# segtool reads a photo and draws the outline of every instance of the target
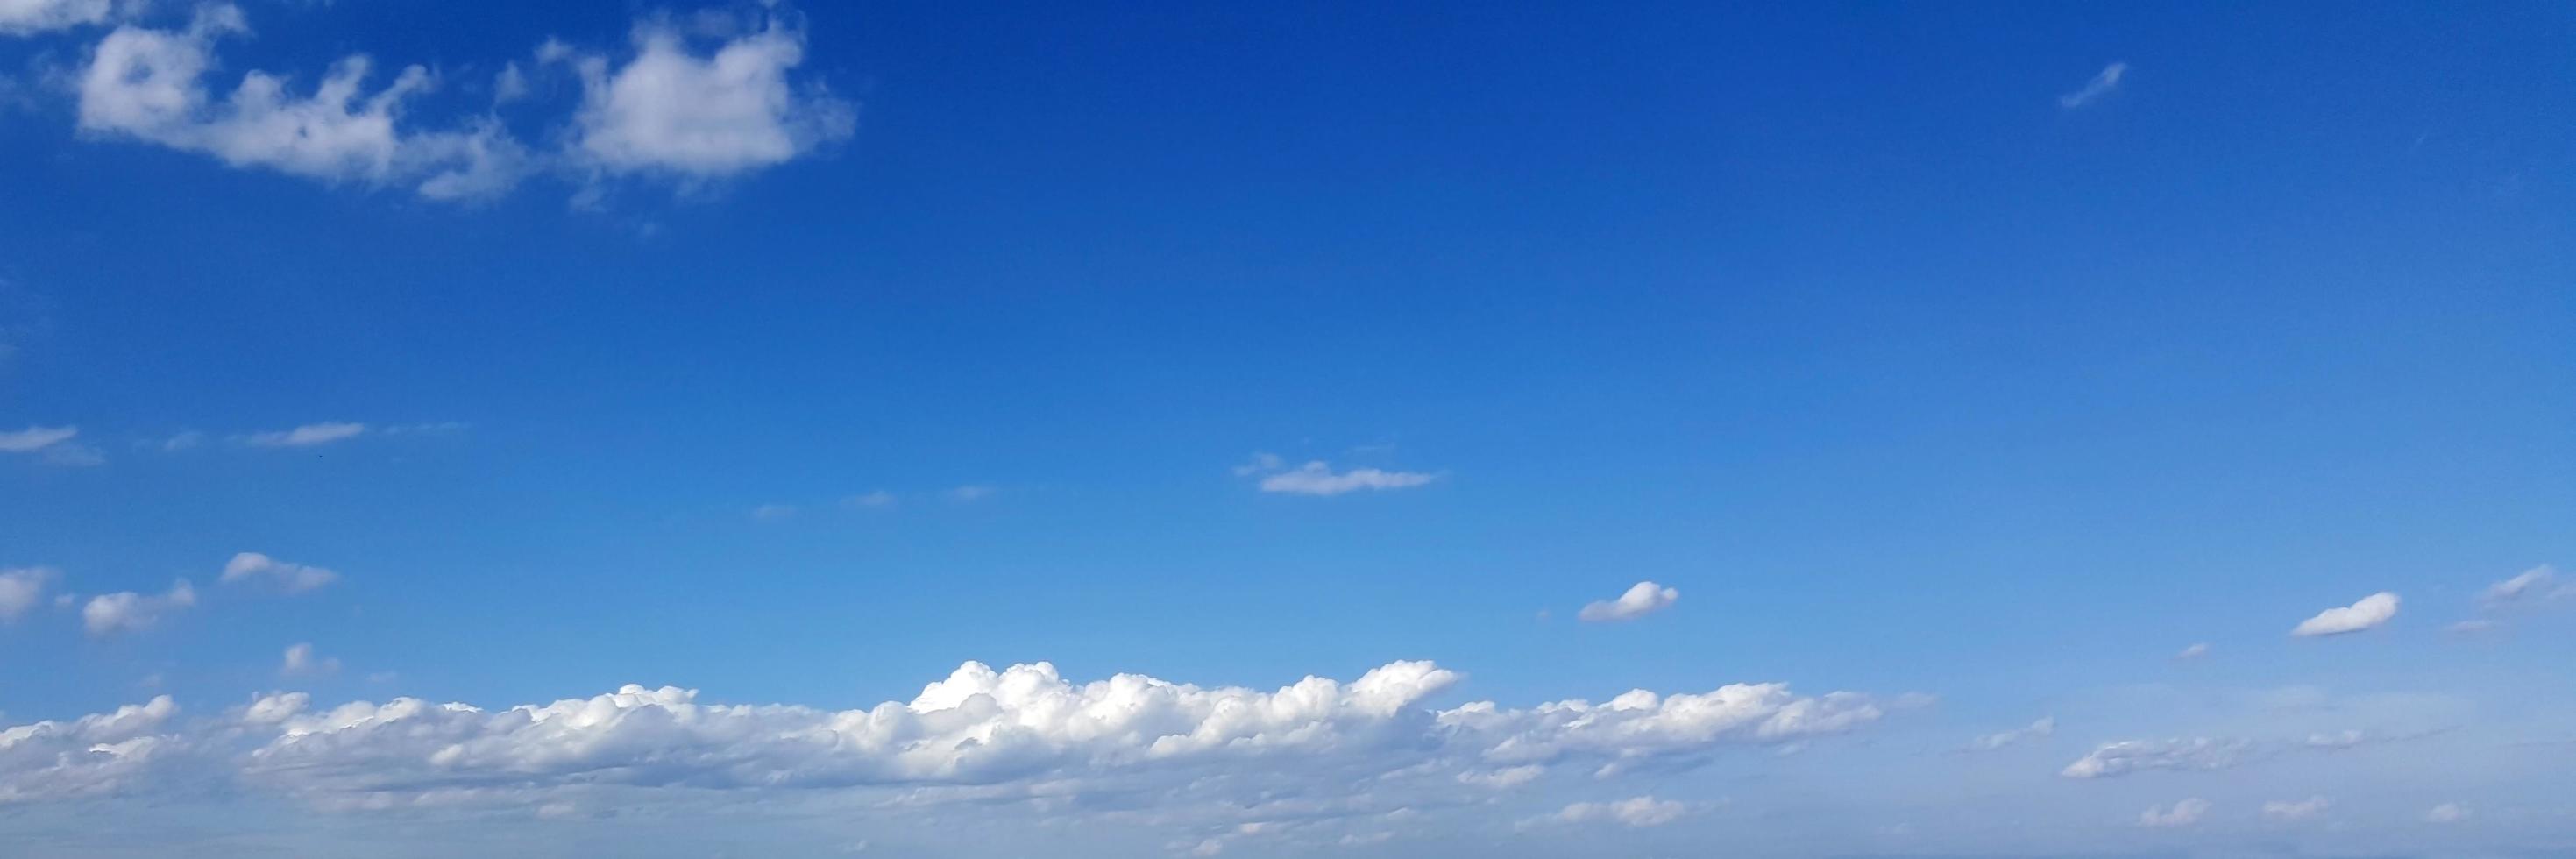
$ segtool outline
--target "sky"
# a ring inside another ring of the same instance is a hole
[[[2546,857],[2576,852],[2576,15],[2564,4],[654,4],[387,0],[0,0],[0,789],[0,852],[14,856],[1767,857]]]

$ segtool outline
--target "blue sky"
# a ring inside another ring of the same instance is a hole
[[[0,0],[0,452],[0,836],[24,856],[800,855],[2525,857],[2576,851],[2576,443],[2576,18],[2558,6],[1477,6],[643,5]]]

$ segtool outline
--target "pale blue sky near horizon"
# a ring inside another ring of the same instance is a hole
[[[242,3],[232,30],[178,2],[134,9],[42,0],[68,18],[0,15],[0,450],[0,565],[43,589],[16,611],[0,590],[0,729],[173,697],[160,755],[96,767],[0,744],[0,826],[65,857],[258,844],[321,855],[350,832],[492,815],[536,856],[586,843],[672,856],[721,853],[746,798],[800,809],[783,854],[863,841],[899,855],[1006,856],[1034,841],[909,839],[898,815],[832,812],[923,787],[1070,791],[996,812],[1079,855],[1483,852],[1788,855],[2540,856],[2576,847],[2575,591],[2576,280],[2576,17],[2560,5],[1569,6],[751,5]],[[1067,751],[1038,774],[857,776],[822,787],[689,793],[639,773],[757,754],[634,734],[580,748],[649,758],[561,771],[545,753],[440,778],[575,815],[350,808],[441,795],[371,757],[285,788],[229,726],[257,696],[306,691],[313,708],[406,696],[499,709],[671,684],[712,702],[849,710],[908,700],[966,660],[1264,690],[1421,659],[1457,673],[1392,715],[1360,708],[1321,751],[1421,764],[1441,786],[1347,795],[1331,775],[1253,796],[1332,797],[1334,809],[1208,811],[1139,786],[1217,777]],[[1487,789],[1508,744],[1415,759],[1352,739],[1480,700],[1509,708],[1766,682],[1872,696],[1877,714],[1853,724],[1564,753],[1527,782]],[[304,96],[345,55],[372,56],[371,94],[416,62],[435,79],[368,127],[363,97],[282,138],[226,97],[254,69]],[[143,79],[91,76],[118,38],[213,56],[191,109],[141,113]],[[2232,750],[2097,779],[2060,772],[2112,743],[2209,737]],[[2385,591],[2401,608],[2345,635],[2291,636],[2294,625]],[[334,571],[309,592],[223,571],[242,552]],[[67,824],[124,803],[158,810],[143,834],[88,841]],[[147,608],[181,578],[193,600],[101,629],[91,600],[125,591]],[[1618,623],[1577,616],[1647,580],[1680,594]],[[275,813],[257,840],[201,813],[238,804]],[[449,167],[499,179],[460,200],[423,184]],[[1960,749],[2047,716],[2052,727],[1984,754]],[[721,48],[748,78],[690,78]],[[615,819],[680,830],[617,842]],[[280,673],[290,644],[331,662]],[[507,157],[460,155],[455,130]],[[2331,810],[2263,812],[2318,794]]]

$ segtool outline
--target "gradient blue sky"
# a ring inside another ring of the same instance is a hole
[[[0,1],[0,571],[0,732],[0,850],[20,855],[866,855],[2523,857],[2576,852],[2575,585],[2576,431],[2576,12],[2546,4],[1525,5],[823,4],[697,8],[637,4]],[[1126,733],[1084,734],[1016,685],[962,704],[922,692],[966,663],[1050,665],[1085,702],[1117,673],[1191,685]],[[886,748],[805,744],[831,715],[889,703],[924,719],[990,719]],[[1638,710],[1602,702],[1770,683],[1779,698]],[[333,707],[403,698],[482,707],[452,726]],[[162,79],[105,70],[138,45],[206,68]],[[793,705],[761,715],[607,694],[629,683],[696,690],[696,704]],[[2399,606],[2312,636],[2291,629],[2384,591]],[[1204,701],[1237,686],[1277,721],[1241,728]],[[313,98],[348,55],[374,59],[351,100]],[[1309,676],[1338,680],[1321,712],[1268,696]],[[528,731],[503,710],[600,696]],[[1231,736],[1207,752],[1146,752],[1159,735]],[[276,98],[238,96],[245,75],[275,76]],[[1629,610],[1583,612],[1649,581]]]

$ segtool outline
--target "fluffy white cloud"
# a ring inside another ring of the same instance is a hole
[[[171,698],[161,695],[142,705],[128,705],[110,713],[84,716],[71,721],[44,721],[0,729],[0,806],[37,801],[57,801],[111,794],[129,785],[178,739],[153,734],[179,710]]]
[[[1390,471],[1373,468],[1359,468],[1337,472],[1325,461],[1311,461],[1291,469],[1275,456],[1257,453],[1252,463],[1237,467],[1236,473],[1241,476],[1261,475],[1257,485],[1264,492],[1325,496],[1332,496],[1360,490],[1386,490],[1418,487],[1433,482],[1438,476],[1429,473]]]
[[[2262,815],[2269,820],[2284,822],[2302,821],[2321,816],[2332,806],[2325,796],[2314,796],[2307,799],[2295,801],[2283,800],[2266,801],[2262,808]]]
[[[2374,628],[2386,623],[2399,612],[2400,596],[2391,592],[2379,592],[2363,598],[2350,606],[2328,609],[2302,622],[2293,629],[2292,635],[2302,637],[2315,637],[2345,634]]]
[[[2127,65],[2123,62],[2112,62],[2078,90],[2060,96],[2059,101],[2062,107],[2070,110],[2086,106],[2116,90],[2126,73]]]
[[[2480,601],[2491,608],[2537,599],[2555,598],[2567,595],[2576,589],[2556,587],[2557,573],[2553,567],[2544,564],[2492,585],[2481,592]]]
[[[122,26],[100,40],[78,82],[79,126],[86,133],[130,138],[208,155],[235,167],[257,167],[325,181],[378,185],[414,183],[425,196],[450,198],[497,190],[525,152],[490,122],[435,133],[404,129],[401,115],[406,101],[435,87],[435,79],[424,66],[407,66],[380,89],[367,89],[373,62],[359,54],[336,62],[309,94],[295,92],[283,75],[249,71],[232,91],[217,99],[204,78],[217,64],[212,52],[218,39],[249,32],[239,7],[223,4],[204,7],[184,31]]]
[[[318,657],[311,643],[297,643],[284,650],[280,673],[288,676],[337,673],[341,665],[337,658]]]
[[[13,622],[43,602],[44,591],[59,575],[57,571],[46,567],[0,569],[0,623]]]
[[[1640,581],[1617,598],[1589,603],[1580,610],[1578,619],[1589,622],[1613,622],[1633,620],[1669,607],[1678,601],[1679,590],[1649,581]]]
[[[2197,798],[2187,798],[2163,807],[2151,807],[2140,814],[2139,822],[2141,826],[2159,828],[2175,828],[2195,825],[2203,819],[2212,806],[2208,801]]]
[[[2043,717],[2022,728],[2008,730],[1980,736],[1970,742],[1969,747],[1974,750],[1993,750],[2016,744],[2027,739],[2050,736],[2056,727],[2053,717]]]
[[[0,35],[24,35],[37,32],[106,23],[114,13],[113,0],[0,0]]]
[[[241,437],[243,443],[263,447],[304,447],[322,445],[357,437],[367,432],[368,428],[365,424],[350,422],[326,422],[298,426],[289,430],[260,432]]]
[[[1692,807],[1682,802],[1657,799],[1652,796],[1639,796],[1612,802],[1580,802],[1569,804],[1554,814],[1524,823],[1543,823],[1574,824],[1594,822],[1611,822],[1638,828],[1660,826],[1680,819],[1692,813]]]
[[[573,57],[559,46],[542,53],[571,61],[582,82],[584,97],[574,121],[572,157],[582,165],[613,173],[662,173],[694,178],[721,177],[785,163],[822,145],[851,136],[855,125],[855,108],[814,85],[794,86],[787,73],[804,61],[804,34],[772,20],[760,29],[725,41],[706,56],[695,52],[679,29],[658,23],[639,26],[633,36],[634,55],[620,66],[598,55]]]
[[[94,597],[82,607],[82,616],[85,630],[92,636],[105,636],[149,628],[167,614],[194,606],[196,602],[195,592],[189,582],[183,579],[177,581],[169,591],[158,595],[147,595],[134,592],[119,592]]]
[[[237,554],[227,562],[219,579],[220,583],[229,584],[256,581],[266,581],[290,594],[310,591],[330,584],[338,579],[338,573],[325,568],[281,561],[261,553],[244,552]]]

